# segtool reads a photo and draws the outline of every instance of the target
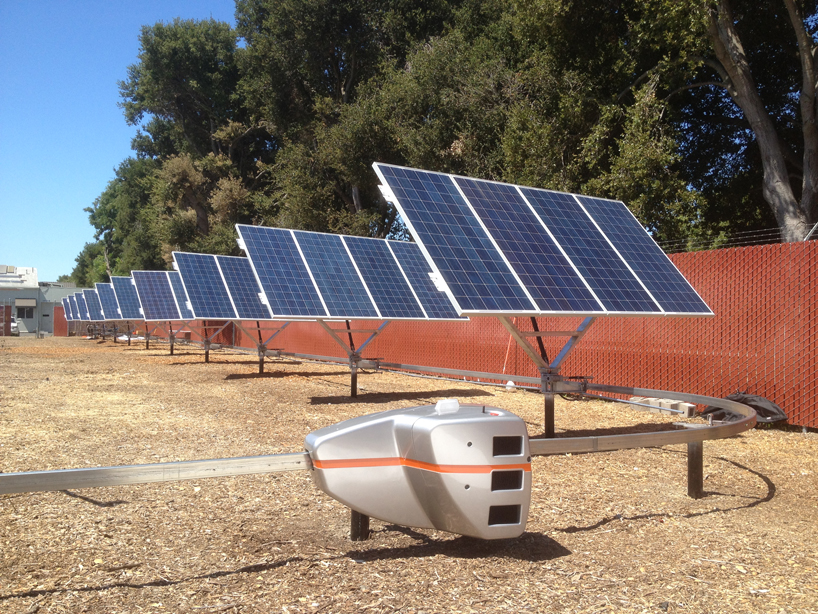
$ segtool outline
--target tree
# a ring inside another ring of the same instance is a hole
[[[177,18],[172,24],[157,23],[153,26],[143,26],[140,38],[139,62],[128,67],[128,79],[119,83],[120,93],[123,100],[120,104],[129,125],[139,125],[147,114],[154,118],[147,129],[152,141],[158,142],[167,137],[178,152],[190,152],[202,157],[209,152],[220,153],[219,144],[215,137],[217,129],[236,117],[234,95],[238,78],[236,34],[228,24],[211,20],[181,20]],[[137,137],[136,144],[141,144],[146,136],[141,132]]]
[[[786,17],[768,6],[762,22],[750,22],[750,18],[760,15],[745,16],[734,13],[731,0],[720,0],[707,9],[707,32],[716,57],[704,63],[718,73],[720,86],[724,87],[738,107],[740,107],[754,134],[760,151],[763,171],[763,193],[777,219],[784,241],[798,241],[803,239],[811,227],[818,222],[818,136],[816,94],[818,75],[815,64],[816,42],[816,7],[814,3],[797,3],[793,0],[782,0]],[[786,18],[790,21],[796,45],[795,56],[800,60],[801,88],[794,84],[788,93],[799,102],[798,112],[802,133],[800,143],[786,142],[760,92],[763,82],[757,84],[748,55],[738,32],[742,26],[748,29],[769,28],[772,20],[780,21]],[[800,185],[794,185],[792,174],[800,175]],[[795,152],[801,150],[800,161]]]

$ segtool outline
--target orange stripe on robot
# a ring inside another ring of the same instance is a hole
[[[531,471],[531,463],[492,465],[440,465],[399,457],[387,457],[381,458],[317,460],[313,461],[314,468],[321,469],[354,468],[395,466],[406,466],[441,473],[489,473],[494,470],[518,470]]]

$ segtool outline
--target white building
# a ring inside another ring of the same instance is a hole
[[[19,331],[21,335],[53,334],[54,308],[56,304],[62,306],[61,299],[78,291],[74,284],[69,282],[38,282],[37,268],[0,265],[0,306],[11,306],[12,315],[16,316]]]

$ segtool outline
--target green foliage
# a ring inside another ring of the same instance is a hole
[[[74,276],[83,280],[140,269],[167,268],[174,250],[237,254],[235,222],[374,236],[407,236],[394,208],[382,199],[371,164],[374,160],[624,200],[658,240],[716,242],[736,231],[775,225],[761,190],[762,165],[752,132],[724,88],[716,86],[707,31],[709,4],[691,0],[511,0],[236,0],[237,29],[215,21],[177,21],[142,27],[138,60],[120,86],[125,121],[139,128],[132,145],[136,156],[121,163],[114,178],[88,211],[97,239],[80,253]],[[795,43],[784,9],[775,4],[734,1],[737,22],[762,96],[795,159],[800,156],[797,88],[799,69]],[[802,7],[814,27],[815,2]]]

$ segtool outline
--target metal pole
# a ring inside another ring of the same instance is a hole
[[[694,499],[699,499],[704,496],[703,483],[703,441],[696,441],[687,443],[688,452],[687,453],[688,475],[688,496]]]
[[[209,363],[210,342],[209,338],[205,339],[204,343],[205,357],[205,363]]]
[[[356,399],[357,395],[357,376],[358,366],[357,361],[350,361],[351,377],[351,397]]]
[[[550,375],[555,371],[543,369],[541,372],[541,389],[544,399],[544,438],[555,438],[555,394],[551,385]]]
[[[369,537],[370,532],[369,525],[370,517],[351,509],[351,522],[350,539],[353,541],[366,541]]]

